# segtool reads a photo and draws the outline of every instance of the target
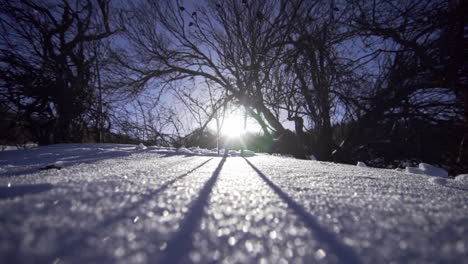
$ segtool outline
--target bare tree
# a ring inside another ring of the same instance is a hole
[[[352,25],[362,37],[364,44],[374,46],[382,58],[386,58],[384,69],[374,84],[374,95],[362,104],[368,106],[365,114],[361,120],[361,128],[368,127],[373,123],[390,117],[395,124],[404,120],[423,120],[428,123],[438,123],[441,128],[449,120],[453,127],[460,127],[459,131],[465,130],[460,139],[458,161],[459,165],[467,162],[466,141],[468,133],[468,116],[467,105],[468,91],[466,79],[466,64],[462,58],[466,52],[463,44],[466,38],[466,19],[464,15],[468,7],[463,1],[422,1],[414,2],[381,0],[383,1],[353,1],[352,8],[354,17]],[[455,133],[451,138],[460,138]]]
[[[0,23],[1,37],[0,50],[2,85],[0,94],[1,98],[1,103],[12,111],[19,113],[24,117],[25,122],[33,126],[41,122],[47,135],[37,138],[42,143],[48,143],[52,133],[54,142],[79,141],[82,139],[87,126],[84,114],[90,109],[94,99],[94,91],[92,83],[94,57],[91,50],[92,43],[110,36],[116,32],[110,28],[109,18],[110,14],[109,1],[102,0],[90,1],[60,1],[53,3],[29,0],[3,2],[0,8]]]
[[[332,124],[333,112],[339,103],[340,95],[342,95],[353,72],[350,70],[354,65],[344,53],[344,46],[348,45],[353,35],[345,24],[349,18],[346,12],[347,6],[343,2],[339,7],[332,1],[319,1],[305,4],[300,13],[294,18],[300,21],[288,39],[293,46],[289,50],[286,70],[292,80],[286,84],[293,94],[288,98],[294,98],[294,102],[289,101],[287,105],[288,113],[288,119],[296,123],[296,132],[301,135],[304,141],[309,143],[310,149],[320,160],[329,160],[334,146]],[[304,138],[304,116],[309,122],[309,138]],[[347,106],[341,102],[340,107]]]
[[[181,1],[162,1],[142,0],[128,6],[126,41],[132,48],[116,57],[125,68],[119,81],[137,89],[156,87],[153,83],[205,83],[207,100],[200,100],[196,92],[201,90],[198,85],[185,89],[177,88],[178,96],[198,123],[197,127],[203,130],[210,121],[219,117],[219,112],[226,103],[244,107],[249,115],[257,121],[266,135],[281,146],[279,150],[293,152],[299,157],[311,152],[320,159],[327,160],[331,159],[350,162],[353,152],[367,142],[385,137],[372,136],[390,129],[395,136],[402,120],[436,122],[454,121],[459,122],[461,105],[466,84],[461,60],[454,56],[447,47],[451,45],[459,52],[464,48],[459,44],[464,31],[463,22],[444,18],[446,14],[461,16],[458,8],[451,8],[442,1],[422,1],[414,3],[387,1],[328,1],[282,0],[260,1],[206,1],[184,6]],[[295,135],[284,126],[283,117],[295,123]],[[214,100],[210,88],[222,89],[221,97]],[[456,38],[446,32],[456,30]],[[448,63],[449,56],[457,63]],[[450,100],[453,93],[456,99]]]
[[[284,53],[284,45],[292,27],[291,13],[297,11],[301,4],[290,1],[255,1],[250,3],[232,0],[219,3],[207,1],[197,6],[185,7],[176,1],[144,1],[133,6],[132,18],[128,26],[128,37],[135,47],[136,57],[142,59],[135,63],[127,63],[128,68],[133,70],[138,84],[143,84],[155,77],[169,81],[200,77],[224,89],[227,97],[231,97],[238,104],[245,106],[262,127],[265,134],[275,133],[280,135],[285,133],[285,129],[265,101],[265,95],[275,86],[271,77],[272,71],[279,64]],[[288,9],[292,12],[283,12]]]

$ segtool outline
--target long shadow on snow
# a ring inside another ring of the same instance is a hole
[[[179,232],[168,242],[166,251],[160,263],[181,263],[193,247],[193,234],[203,216],[204,208],[208,203],[209,196],[216,182],[222,168],[226,160],[224,156],[210,178],[205,184],[201,190],[197,199],[193,203],[182,223]]]
[[[0,186],[0,199],[7,199],[14,198],[20,196],[25,196],[23,195],[38,193],[47,191],[52,189],[54,185],[48,184],[28,184],[26,185],[16,185],[9,187]]]
[[[116,215],[105,219],[101,222],[94,226],[92,230],[82,231],[80,232],[79,236],[74,239],[73,242],[70,242],[63,246],[61,252],[58,252],[57,256],[65,256],[71,252],[76,253],[78,248],[84,244],[87,237],[91,236],[96,235],[96,230],[101,230],[113,224],[123,220],[128,219],[129,213],[131,210],[138,208],[142,205],[155,197],[175,183],[206,164],[214,158],[210,158],[197,166],[182,174],[166,182],[158,188],[150,192],[143,195],[137,202],[133,203],[126,208],[122,210]],[[109,257],[98,253],[99,252],[93,252],[91,255],[85,256],[82,252],[77,255],[79,262],[93,262],[97,260],[107,263],[112,261]],[[75,262],[76,258],[73,258],[73,262]],[[51,259],[52,261],[55,257]]]
[[[256,172],[277,195],[285,202],[286,202],[289,208],[294,211],[295,214],[299,216],[304,223],[312,232],[317,238],[321,242],[325,243],[336,255],[339,259],[340,263],[361,263],[358,257],[352,248],[344,244],[331,232],[327,230],[323,227],[300,205],[296,202],[287,194],[283,191],[249,161],[245,158],[245,160]]]

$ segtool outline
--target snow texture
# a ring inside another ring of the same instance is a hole
[[[468,174],[461,174],[455,177],[455,179],[456,181],[466,183],[464,184],[468,184]]]
[[[0,263],[468,263],[468,189],[462,177],[454,180],[417,174],[410,176],[396,171],[289,158],[260,154],[248,158],[211,156],[213,151],[156,147],[137,148],[133,145],[91,144],[62,144],[23,150],[0,152]]]
[[[447,184],[447,179],[442,178],[438,177],[431,177],[430,179],[429,177],[429,182],[433,183],[434,184],[444,185]]]

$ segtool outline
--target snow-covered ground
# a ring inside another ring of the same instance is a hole
[[[248,153],[252,157],[218,157],[214,151],[105,144],[69,144],[0,152],[0,263],[468,263],[468,177],[444,178],[398,171],[294,159],[278,156]],[[434,170],[424,164],[417,173]]]
[[[26,144],[15,146],[4,145],[0,145],[0,151],[8,151],[12,150],[27,149],[35,147],[37,147],[37,144],[35,143],[26,143]]]

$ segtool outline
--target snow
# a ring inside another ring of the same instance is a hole
[[[255,156],[255,152],[250,150],[244,150],[244,157],[251,157]]]
[[[448,173],[445,169],[439,168],[436,167],[429,164],[424,163],[420,163],[419,166],[420,169],[425,172],[426,175],[429,175],[438,177],[442,177],[446,178],[448,177]]]
[[[19,148],[15,146],[1,145],[0,146],[0,151],[7,151],[14,150],[18,150]]]
[[[418,174],[422,174],[437,177],[448,178],[448,173],[445,169],[439,168],[436,167],[426,163],[420,163],[418,167],[419,168],[411,167],[406,167],[405,170],[406,173]]]
[[[444,185],[447,184],[447,179],[436,177],[431,177],[430,179],[429,177],[429,182],[430,182],[434,184]]]
[[[189,148],[182,147],[177,149],[177,153],[182,153],[187,155],[208,156],[217,156],[222,157],[224,154],[225,149],[220,149],[220,154],[216,153],[219,151],[216,149],[212,149],[210,150],[197,147],[193,147]],[[240,151],[236,150],[228,150],[228,156],[232,157],[241,156],[242,156]],[[255,152],[254,152],[250,150],[244,150],[244,157],[250,157],[255,156]]]
[[[421,170],[421,169],[413,167],[406,167],[405,170],[406,173],[411,174],[425,174],[424,171]]]
[[[358,168],[359,167],[367,167],[366,163],[359,161],[357,163]]]
[[[457,175],[455,178],[455,180],[459,182],[463,182],[467,184],[468,184],[468,174],[459,174],[461,175]]]
[[[178,148],[177,151],[179,153],[193,154],[194,153],[190,150],[186,148],[182,147],[180,148]]]
[[[248,158],[211,156],[214,151],[192,148],[179,149],[160,147],[148,147],[141,149],[134,145],[96,144],[63,144],[0,153],[0,263],[468,263],[468,190],[465,176],[457,176],[454,180],[417,174],[410,177],[398,171],[288,158],[258,153]],[[49,165],[54,165],[62,169],[39,170]]]
[[[142,143],[140,143],[136,148],[136,150],[144,150],[148,148]]]
[[[293,158],[294,160],[294,156],[291,154],[285,154],[277,153],[273,153],[272,156],[286,158]]]
[[[1,145],[0,146],[0,151],[8,151],[13,150],[26,149],[33,148],[39,146],[35,143],[29,142],[27,143],[19,146]]]

